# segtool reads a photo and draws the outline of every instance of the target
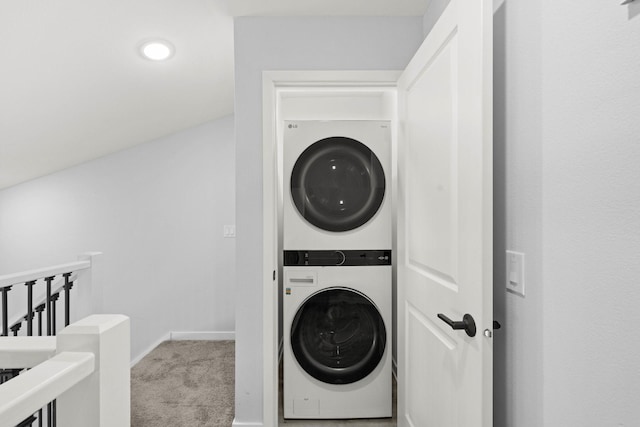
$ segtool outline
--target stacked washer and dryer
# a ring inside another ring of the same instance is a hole
[[[391,184],[391,131],[389,121],[288,121],[284,123],[283,146],[284,181],[283,186],[283,324],[284,330],[283,383],[284,417],[311,419],[391,417],[392,413],[392,379],[391,375],[392,287],[391,269],[392,217],[390,190]]]

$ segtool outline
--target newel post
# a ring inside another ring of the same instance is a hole
[[[58,397],[57,404],[58,425],[66,427],[130,427],[130,323],[128,317],[121,315],[93,315],[72,324],[60,332],[57,337],[57,352],[92,352],[95,356],[95,371],[75,386]]]
[[[78,261],[90,261],[91,268],[78,271],[77,286],[74,286],[74,302],[71,309],[71,319],[81,319],[92,314],[98,314],[103,312],[103,306],[102,283],[104,279],[104,272],[102,268],[102,252],[87,252],[78,256]]]

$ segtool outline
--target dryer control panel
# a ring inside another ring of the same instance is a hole
[[[301,250],[297,251],[291,250],[284,250],[284,266],[356,266],[379,265],[391,265],[391,250],[315,250],[309,251]]]

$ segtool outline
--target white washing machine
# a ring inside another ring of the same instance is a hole
[[[285,251],[283,310],[284,339],[283,362],[283,402],[285,418],[312,419],[375,418],[392,417],[391,333],[392,329],[391,282],[391,251],[367,250],[348,250],[344,251]]]
[[[285,121],[283,135],[283,250],[370,249],[384,249],[391,248],[392,209],[390,192],[391,186],[391,130],[389,121]]]

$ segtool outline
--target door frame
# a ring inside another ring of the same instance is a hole
[[[359,71],[334,71],[315,70],[311,71],[263,71],[263,154],[263,285],[263,348],[263,425],[278,426],[278,369],[279,353],[278,330],[278,277],[274,279],[273,272],[278,270],[278,148],[277,124],[280,116],[279,112],[280,90],[290,88],[354,88],[396,88],[398,79],[403,70],[393,71],[363,70]]]

